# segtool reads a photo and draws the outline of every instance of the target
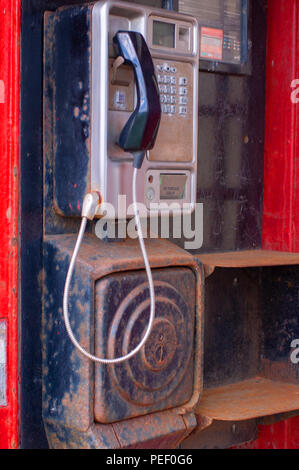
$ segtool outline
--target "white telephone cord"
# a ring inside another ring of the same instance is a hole
[[[63,299],[63,310],[64,320],[67,332],[74,346],[86,357],[92,361],[104,364],[114,364],[123,362],[130,359],[139,352],[146,342],[151,332],[155,316],[155,295],[152,274],[145,246],[142,231],[137,203],[136,190],[136,182],[138,170],[134,168],[132,188],[134,212],[139,241],[143,257],[149,285],[150,295],[150,316],[148,326],[145,334],[138,346],[129,353],[122,357],[111,359],[107,359],[96,357],[85,350],[76,339],[72,330],[69,319],[68,304],[70,285],[77,257],[85,231],[88,218],[91,220],[94,218],[99,202],[98,201],[98,196],[94,193],[87,194],[84,200],[82,212],[82,220],[80,229],[66,278]]]

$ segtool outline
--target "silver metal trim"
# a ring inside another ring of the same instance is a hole
[[[193,150],[193,161],[189,163],[151,162],[145,158],[142,168],[139,172],[137,186],[137,197],[140,202],[145,204],[145,180],[148,170],[163,170],[168,171],[184,170],[190,172],[190,179],[189,183],[191,193],[190,212],[195,208],[196,198],[197,163],[198,117],[198,72],[199,50],[199,30],[197,20],[190,16],[162,9],[152,8],[124,2],[108,0],[97,2],[92,8],[92,63],[91,130],[91,190],[99,191],[104,201],[117,206],[117,199],[119,194],[127,194],[127,205],[132,204],[132,196],[131,183],[133,175],[132,162],[129,158],[125,159],[113,160],[108,156],[108,99],[109,95],[108,54],[109,12],[113,9],[125,10],[127,15],[132,13],[131,21],[135,29],[142,33],[147,41],[150,28],[151,16],[191,24],[193,29],[192,48],[190,54],[184,54],[175,50],[172,51],[149,46],[154,59],[173,60],[191,63],[193,67],[193,139],[194,143]]]

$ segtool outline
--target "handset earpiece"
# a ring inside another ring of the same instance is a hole
[[[123,58],[125,63],[133,67],[136,85],[137,99],[137,105],[121,132],[119,137],[118,144],[123,150],[134,154],[134,167],[138,169],[141,167],[145,152],[152,149],[155,143],[161,119],[161,110],[159,90],[154,68],[153,60],[145,40],[141,33],[129,31],[118,31],[113,39],[117,54]]]

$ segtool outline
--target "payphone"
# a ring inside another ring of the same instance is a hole
[[[140,85],[135,91],[133,67],[120,53],[126,41],[130,42],[129,48],[134,48],[130,36],[117,31],[135,31],[144,37],[153,61],[155,76],[160,94],[162,116],[156,142],[153,148],[148,150],[138,176],[137,197],[139,203],[144,203],[149,213],[151,204],[175,201],[182,209],[192,211],[196,200],[196,188],[198,117],[198,65],[199,55],[197,22],[194,18],[165,10],[155,10],[138,5],[120,3],[96,2],[89,12],[87,37],[90,41],[89,50],[81,39],[78,30],[71,33],[78,36],[71,45],[74,57],[66,57],[66,45],[57,46],[71,40],[66,37],[65,25],[69,22],[70,9],[64,9],[60,12],[55,29],[55,65],[56,81],[65,84],[59,91],[56,85],[55,112],[55,129],[54,200],[58,211],[67,216],[80,216],[83,198],[86,192],[99,191],[103,203],[110,203],[118,209],[118,195],[126,195],[128,205],[133,201],[131,184],[133,173],[132,162],[133,158],[129,142],[125,149],[118,143],[123,130],[136,107]],[[74,145],[81,146],[80,126],[88,141],[89,149],[85,149],[80,164],[75,162],[73,155]],[[155,91],[149,71],[145,69],[144,78],[148,77],[147,87],[152,87],[148,101],[151,122],[155,117]],[[141,112],[138,120],[134,115],[135,127],[134,139],[138,139],[136,129],[141,134],[143,116]],[[83,65],[83,70],[77,70],[78,82],[74,83],[74,72]],[[87,58],[77,57],[84,48]],[[141,66],[146,66],[147,59],[143,56]],[[128,52],[136,56],[136,50]],[[88,90],[83,88],[88,81]],[[71,121],[74,129],[69,128]]]
[[[101,1],[96,3],[62,8],[45,16],[45,175],[48,187],[45,199],[45,223],[44,246],[45,281],[43,328],[44,333],[43,416],[49,442],[51,447],[85,447],[112,448],[141,446],[174,447],[194,429],[196,421],[193,411],[201,393],[202,275],[201,267],[191,255],[167,241],[155,239],[144,244],[137,203],[143,203],[149,216],[153,205],[159,213],[159,204],[176,202],[180,212],[193,212],[196,200],[198,65],[198,23],[192,16],[121,2]],[[117,217],[121,218],[118,195],[126,195],[128,204],[134,203],[135,217],[141,250],[135,240],[104,242],[91,233],[84,235],[88,219],[100,218],[107,203],[115,207]],[[83,216],[78,238],[75,218]]]

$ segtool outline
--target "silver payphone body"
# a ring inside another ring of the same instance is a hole
[[[90,139],[88,189],[100,193],[102,202],[112,204],[118,217],[125,217],[118,207],[118,195],[125,195],[128,207],[132,202],[132,194],[131,183],[133,172],[132,164],[133,156],[119,147],[118,138],[123,128],[133,112],[136,104],[136,91],[132,67],[117,60],[113,39],[116,33],[121,30],[139,32],[144,37],[152,57],[161,100],[162,117],[155,145],[152,150],[147,151],[142,167],[139,171],[137,186],[137,202],[145,204],[148,214],[151,208],[157,211],[160,203],[176,203],[180,211],[191,212],[196,201],[197,153],[198,127],[198,22],[192,17],[171,11],[152,8],[134,4],[110,1],[98,1],[93,5],[91,16],[91,44],[90,71],[91,93],[88,97],[91,117],[88,130]],[[64,210],[66,194],[64,189],[57,184],[55,197],[57,210],[69,216]],[[78,200],[68,200],[68,206],[77,207]],[[57,145],[62,137],[56,133]],[[97,216],[101,215],[103,203]],[[75,118],[78,110],[74,109]]]

